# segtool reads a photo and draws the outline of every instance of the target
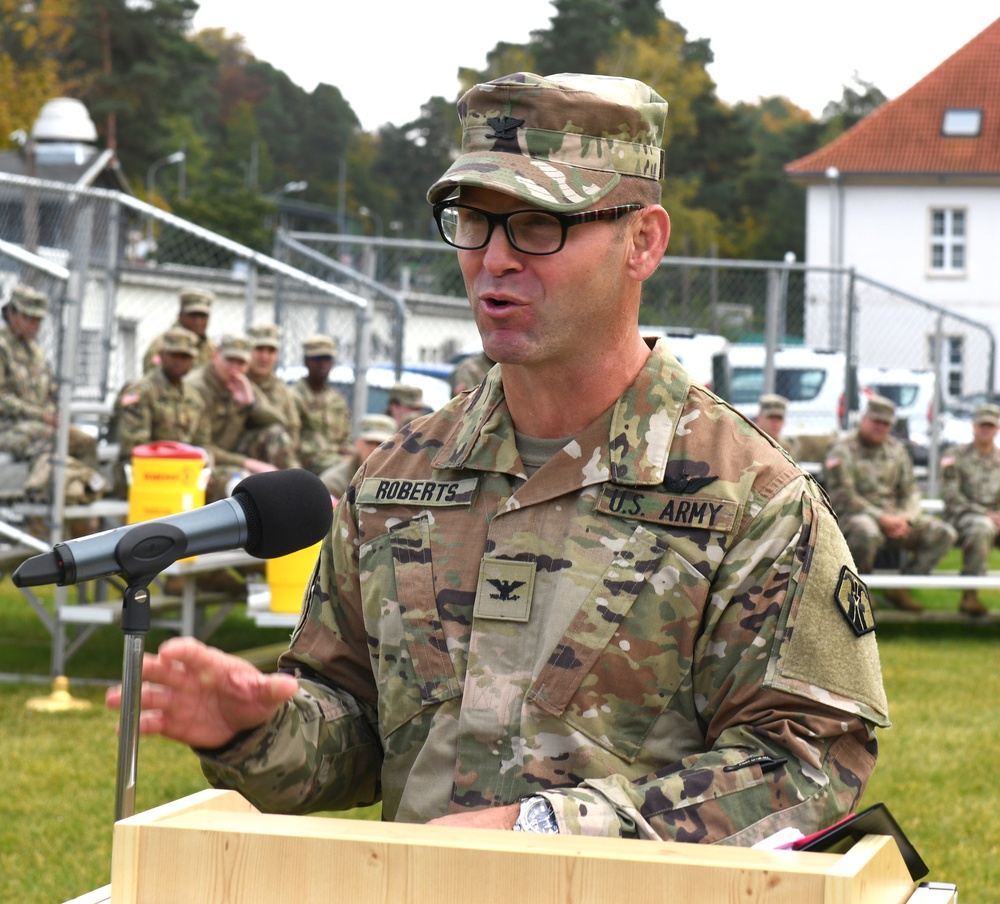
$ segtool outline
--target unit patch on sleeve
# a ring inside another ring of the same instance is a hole
[[[837,603],[851,628],[859,637],[874,630],[876,626],[872,604],[868,589],[864,582],[846,566],[842,566],[835,595]]]
[[[426,480],[413,480],[388,477],[364,478],[356,496],[356,503],[360,505],[375,505],[396,504],[426,506],[464,506],[472,504],[478,484],[477,477],[454,481]]]

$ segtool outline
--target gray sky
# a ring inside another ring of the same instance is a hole
[[[194,27],[223,27],[227,32],[242,34],[253,55],[272,64],[309,92],[321,81],[337,86],[369,132],[386,122],[401,124],[418,117],[421,103],[432,96],[456,97],[458,67],[483,68],[487,52],[499,41],[525,43],[533,30],[547,27],[554,11],[548,0],[503,0],[502,4],[470,0],[435,0],[430,4],[407,0],[282,0],[278,3],[254,3],[247,0],[201,0]],[[660,0],[663,13],[687,29],[689,39],[709,37],[716,60],[709,68],[721,100],[756,102],[760,96],[783,95],[818,117],[828,101],[838,99],[855,71],[892,98],[906,90],[1000,16],[996,0],[958,0],[943,7],[923,7],[908,0],[842,0],[835,4],[817,4],[794,0]]]

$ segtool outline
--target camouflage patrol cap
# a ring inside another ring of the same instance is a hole
[[[895,419],[896,405],[892,400],[880,395],[873,395],[869,398],[866,409],[865,415],[873,420],[885,423],[892,424]]]
[[[336,342],[333,337],[321,334],[311,336],[304,340],[303,345],[303,353],[304,357],[317,357],[326,356],[335,357],[337,352],[337,347]]]
[[[658,181],[664,174],[664,153],[661,149],[668,103],[644,83],[628,78],[568,73],[544,77],[523,71],[473,87],[458,101],[458,114],[463,127],[462,153],[439,180],[431,186],[426,197],[432,203],[445,199],[461,186],[488,188],[519,198],[539,208],[565,212],[584,210],[611,193],[624,174]]]
[[[396,421],[391,416],[375,414],[369,414],[362,418],[359,425],[358,439],[366,442],[381,443],[391,438],[398,430]]]
[[[765,394],[760,397],[759,402],[759,415],[766,417],[786,417],[787,399],[783,396],[776,394]]]
[[[389,402],[395,402],[406,407],[413,408],[419,408],[423,407],[423,393],[421,388],[396,382],[389,390],[388,399]]]
[[[249,362],[251,357],[251,344],[249,339],[243,336],[229,334],[225,336],[220,340],[218,348],[219,354],[226,358],[236,358],[244,361]]]
[[[180,293],[180,309],[182,313],[193,313],[210,314],[212,305],[215,298],[214,294],[209,290],[198,288],[183,288]]]
[[[40,291],[25,285],[18,285],[13,288],[10,299],[10,304],[21,313],[27,316],[37,318],[43,318],[47,313],[49,301],[47,295]]]
[[[1000,425],[1000,406],[988,403],[985,403],[978,406],[975,410],[973,420],[975,424],[989,424],[993,426]]]
[[[280,349],[281,331],[280,327],[271,323],[253,325],[247,332],[253,348],[267,347],[276,349]]]
[[[193,357],[197,356],[199,349],[199,337],[194,333],[182,327],[176,326],[164,332],[161,348],[162,352],[188,355]]]

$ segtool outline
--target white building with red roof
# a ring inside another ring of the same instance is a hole
[[[1000,18],[903,94],[888,102],[826,146],[785,166],[787,177],[806,186],[806,262],[813,266],[845,266],[908,294],[988,325],[1000,335]],[[924,344],[909,366],[927,366],[929,354]],[[887,330],[898,329],[898,324],[885,323]]]

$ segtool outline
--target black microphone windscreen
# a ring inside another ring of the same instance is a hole
[[[245,545],[246,551],[256,557],[264,559],[280,557],[315,544],[326,535],[332,522],[332,503],[329,491],[317,475],[302,469],[287,469],[252,475],[244,479],[234,488],[232,496],[243,509],[248,524],[248,539]]]

